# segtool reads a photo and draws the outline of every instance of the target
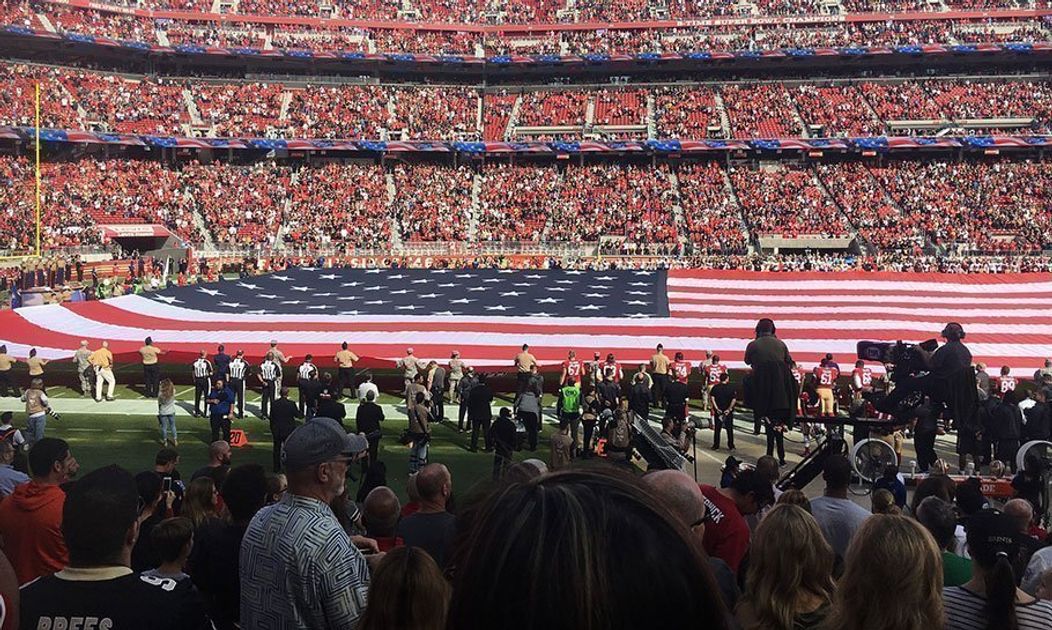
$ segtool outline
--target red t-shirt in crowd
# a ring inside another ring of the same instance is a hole
[[[724,560],[736,574],[749,545],[750,533],[747,523],[732,500],[724,496],[716,487],[698,484],[705,498],[705,502],[708,513],[708,520],[705,525],[703,547],[708,555]]]

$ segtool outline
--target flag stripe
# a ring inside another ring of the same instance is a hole
[[[274,332],[275,325],[252,320],[231,322],[181,320],[140,314],[114,306],[112,301],[78,304],[74,312],[89,319],[127,327],[149,330]],[[675,319],[658,322],[660,326],[644,326],[644,320],[619,321],[602,325],[603,332],[634,336],[719,337],[749,339],[756,323],[752,320],[697,320]],[[581,333],[581,324],[566,324],[563,318],[551,319],[551,323],[520,323],[506,317],[500,324],[463,318],[443,318],[448,321],[431,321],[438,318],[415,317],[413,321],[399,321],[401,329],[425,333],[440,331],[453,332],[503,332],[527,335],[572,335]],[[860,339],[860,334],[890,323],[885,322],[864,322],[858,327],[847,327],[841,322],[815,322],[812,328],[795,328],[796,321],[782,325],[782,338],[787,339]],[[1039,344],[1048,341],[1048,336],[1035,332],[1047,330],[1046,326],[1033,326],[1033,331],[1007,332],[1008,326],[986,325],[972,328],[970,339],[976,342],[993,342]],[[348,321],[314,321],[286,325],[287,330],[342,332],[357,331],[390,331],[393,324],[389,321]],[[937,336],[941,323],[936,326],[924,324],[911,328],[905,327],[880,329],[880,338],[911,339]],[[61,328],[61,324],[46,324],[42,318],[33,320],[50,329]],[[23,313],[34,318],[33,312]],[[984,329],[995,329],[987,333]]]

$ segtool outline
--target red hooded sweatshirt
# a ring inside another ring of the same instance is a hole
[[[13,493],[0,503],[0,536],[4,552],[14,568],[19,584],[24,584],[44,575],[55,573],[68,565],[68,554],[61,529],[63,508],[66,495],[58,486],[31,481],[17,487]]]

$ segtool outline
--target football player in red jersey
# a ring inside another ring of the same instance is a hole
[[[712,388],[720,382],[721,375],[727,374],[727,370],[726,366],[720,363],[720,358],[718,354],[713,354],[710,362],[708,366],[703,368],[704,385],[703,386],[703,400],[707,407]],[[712,428],[712,422],[710,417],[710,428]]]
[[[814,369],[814,374],[817,381],[816,386],[816,390],[820,403],[820,414],[824,417],[830,417],[834,416],[835,410],[835,398],[833,393],[833,389],[839,376],[839,372],[838,368],[827,365],[825,366],[819,366]]]
[[[872,370],[864,365],[864,361],[858,360],[855,365],[855,367],[852,371],[852,376],[851,387],[853,395],[853,400],[856,404],[861,401],[863,392],[869,392],[873,390],[873,379]]]
[[[1017,385],[1017,381],[1016,377],[1010,375],[1010,366],[1002,366],[997,384],[997,390],[1002,398],[1008,391],[1015,391]]]
[[[691,368],[690,362],[684,360],[684,356],[682,352],[677,352],[674,356],[674,360],[670,367],[673,376],[679,383],[687,384]]]
[[[568,378],[571,380],[573,385],[581,386],[582,364],[577,360],[575,351],[571,350],[568,354],[568,358],[562,364],[562,370],[560,382],[565,384]]]

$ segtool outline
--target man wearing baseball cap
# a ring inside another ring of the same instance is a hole
[[[345,492],[347,470],[367,452],[368,442],[363,435],[349,434],[332,418],[315,417],[292,432],[285,441],[283,454],[288,482],[288,491],[280,501],[259,511],[248,526],[242,542],[239,567],[241,578],[241,627],[349,628],[356,625],[365,608],[369,575],[364,556],[353,544],[328,506]]]

